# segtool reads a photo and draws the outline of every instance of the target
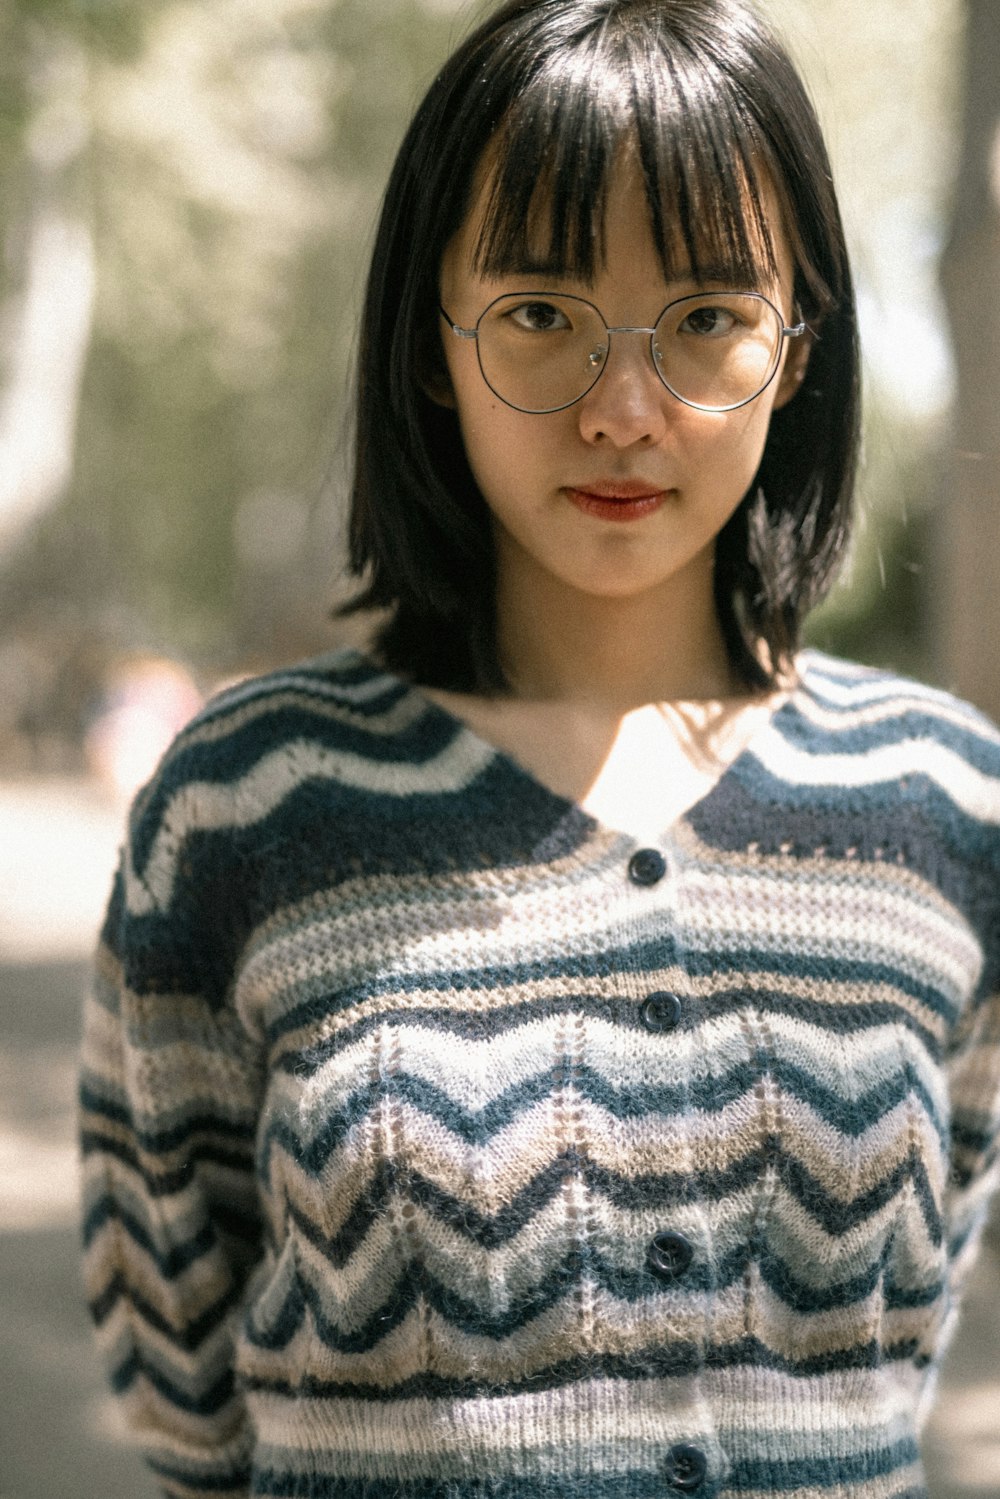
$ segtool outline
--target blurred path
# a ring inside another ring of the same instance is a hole
[[[157,1491],[139,1461],[122,1443],[118,1419],[96,1360],[80,1289],[77,1246],[74,1099],[79,1004],[92,945],[106,897],[125,812],[87,782],[52,781],[0,786],[0,1212],[0,1284],[3,1288],[0,1335],[0,1499],[153,1499]],[[1000,1499],[1000,1235],[994,1234],[982,1254],[926,1443],[932,1499]]]
[[[152,1499],[158,1491],[124,1441],[118,1414],[97,1364],[80,1282],[78,1249],[75,1096],[80,1001],[96,931],[108,892],[124,812],[87,783],[58,780],[0,785],[0,1237],[0,1499]]]
[[[0,1496],[4,1499],[151,1499],[157,1491],[137,1458],[124,1446],[118,1414],[98,1370],[80,1284],[76,1200],[74,1101],[79,1001],[87,970],[84,962],[0,966],[3,1036],[0,1058],[0,1280],[4,1289],[0,1346]],[[0,828],[7,828],[0,809]]]

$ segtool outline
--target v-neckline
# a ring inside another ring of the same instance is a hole
[[[606,821],[573,798],[555,789],[508,750],[501,747],[481,733],[459,714],[444,706],[428,695],[425,689],[382,667],[361,652],[357,653],[362,661],[381,676],[395,682],[422,710],[421,716],[442,720],[452,727],[453,737],[469,746],[482,764],[494,763],[513,778],[531,787],[535,795],[542,794],[577,819],[581,819],[594,831],[614,840],[624,840],[637,847],[653,841],[668,842],[682,824],[689,823],[710,803],[719,797],[756,752],[759,746],[779,725],[800,715],[799,702],[807,692],[812,652],[804,648],[795,658],[795,677],[789,689],[751,732],[747,740],[708,788],[680,813],[668,821],[659,833],[645,837]]]

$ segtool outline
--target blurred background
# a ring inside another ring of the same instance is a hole
[[[5,0],[0,10],[0,1238],[0,1499],[140,1499],[154,1490],[122,1443],[91,1349],[76,1270],[73,1084],[79,999],[128,798],[172,735],[218,682],[360,636],[364,622],[331,622],[330,608],[349,591],[343,575],[346,391],[356,317],[381,189],[408,116],[441,61],[481,8],[440,0]],[[946,684],[1000,717],[1000,399],[1000,4],[995,0],[768,0],[808,80],[829,137],[859,283],[867,373],[866,438],[857,542],[842,581],[809,626],[815,644]],[[1000,1252],[989,1238],[928,1442],[933,1499],[1000,1497]]]

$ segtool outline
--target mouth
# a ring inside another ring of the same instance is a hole
[[[608,478],[569,487],[578,493],[615,500],[629,500],[645,498],[664,492],[663,487],[656,483],[639,479],[623,479],[619,480]]]
[[[616,521],[637,520],[659,509],[666,499],[668,491],[642,481],[602,481],[579,488],[569,486],[565,492],[570,501],[579,509],[598,518]]]

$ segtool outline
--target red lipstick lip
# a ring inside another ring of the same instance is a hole
[[[617,522],[635,521],[658,510],[665,501],[668,491],[640,483],[602,484],[591,485],[586,489],[567,488],[565,492],[571,503],[580,510],[599,519]]]
[[[661,495],[666,492],[663,487],[641,481],[615,481],[609,480],[588,483],[580,486],[570,486],[570,492],[590,497],[614,501],[622,501],[639,500]]]

